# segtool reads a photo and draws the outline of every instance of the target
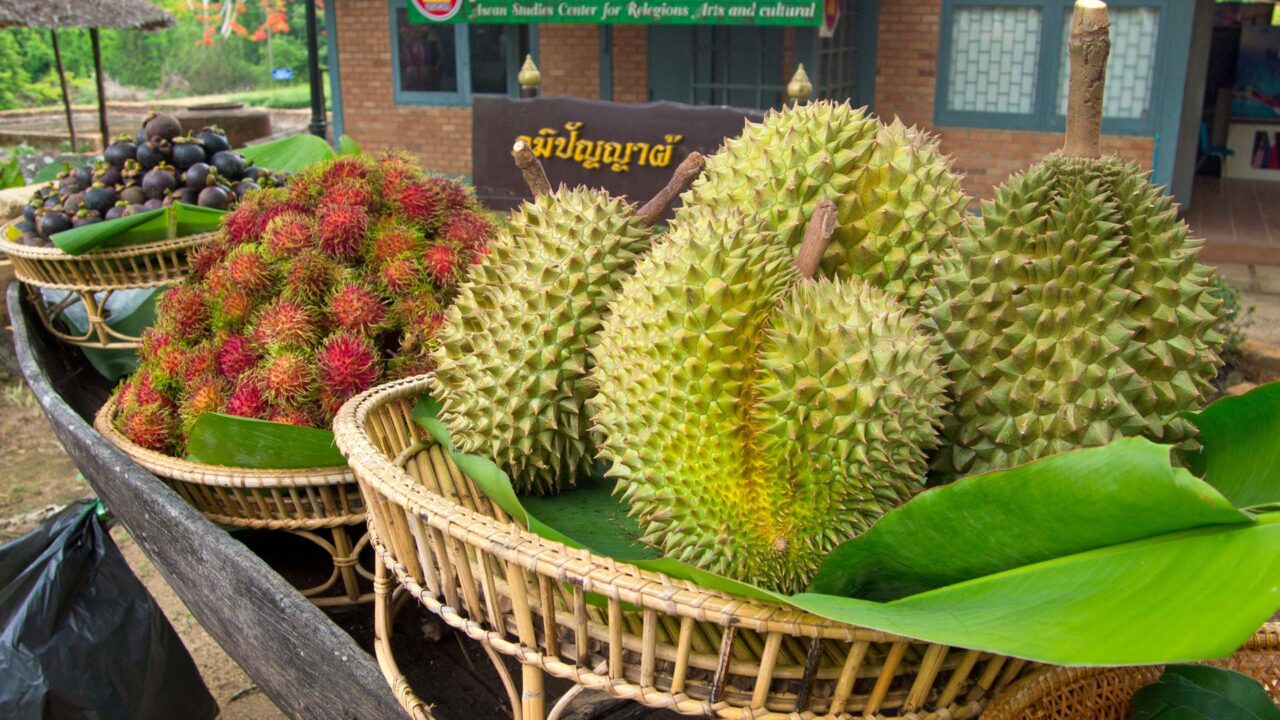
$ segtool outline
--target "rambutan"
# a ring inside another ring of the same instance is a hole
[[[356,206],[331,205],[323,207],[320,211],[318,222],[318,232],[321,249],[327,254],[341,261],[349,261],[355,259],[361,251],[368,225],[368,215],[364,207]]]
[[[392,305],[391,313],[396,322],[404,328],[406,336],[415,329],[421,327],[428,317],[438,314],[442,314],[443,309],[440,301],[430,292],[429,289],[416,289],[399,297]]]
[[[229,282],[236,289],[252,297],[260,297],[271,293],[274,289],[274,273],[272,267],[263,256],[259,244],[249,243],[240,246],[230,253],[225,262]]]
[[[358,206],[371,209],[375,202],[375,196],[368,183],[362,180],[346,180],[327,190],[319,198],[319,202],[322,206],[331,205]]]
[[[221,238],[232,247],[249,242],[256,242],[261,238],[266,226],[275,214],[281,211],[288,194],[284,189],[273,188],[260,190],[246,195],[244,199],[238,203],[236,209],[222,218],[222,227]]]
[[[139,353],[141,357],[147,357],[154,356],[173,342],[172,335],[159,327],[154,326],[144,329],[140,338],[140,342]]]
[[[325,411],[331,418],[348,398],[373,386],[379,376],[381,361],[380,355],[367,338],[345,332],[341,332],[329,337],[317,351],[316,358],[318,371],[317,376],[321,388],[320,401]]]
[[[337,158],[322,169],[319,181],[323,190],[328,191],[349,180],[364,180],[370,175],[371,167],[367,159],[359,155],[346,155]]]
[[[378,224],[370,234],[369,251],[369,257],[375,265],[380,265],[402,255],[412,252],[422,245],[424,241],[422,233],[408,224],[394,221],[385,221]]]
[[[192,348],[185,356],[182,371],[184,382],[187,387],[192,387],[217,378],[220,373],[216,349],[212,341],[206,341]]]
[[[129,379],[127,390],[122,390],[119,400],[121,405],[126,408],[130,406],[137,407],[152,405],[171,405],[172,401],[166,396],[155,389],[150,373],[146,371],[140,371]]]
[[[448,201],[430,181],[418,182],[418,181],[406,183],[392,189],[386,198],[404,219],[431,227],[438,225],[443,218],[447,208]]]
[[[419,281],[422,276],[422,267],[407,253],[402,256],[388,261],[383,265],[378,277],[382,284],[393,294],[400,294],[405,292]]]
[[[269,400],[276,404],[301,400],[308,396],[313,388],[314,374],[314,359],[298,352],[283,352],[266,358],[260,365],[261,386]]]
[[[315,230],[313,222],[305,214],[294,212],[280,213],[269,222],[265,230],[263,240],[263,255],[272,260],[288,259],[312,245]]]
[[[430,352],[425,350],[418,352],[402,352],[397,354],[388,365],[387,378],[394,380],[428,374],[434,371],[435,367],[434,359]]]
[[[187,362],[188,351],[177,344],[170,344],[158,352],[150,358],[148,364],[155,389],[166,395],[176,397],[180,395],[185,387],[184,369]]]
[[[226,256],[227,250],[225,245],[220,242],[212,242],[197,248],[193,248],[188,255],[188,261],[191,271],[191,277],[197,282],[203,280],[212,268],[220,264]]]
[[[215,296],[214,304],[213,323],[218,330],[240,330],[248,321],[255,307],[255,300],[243,291],[234,288],[230,288]]]
[[[365,285],[353,282],[347,282],[340,286],[330,295],[327,305],[329,316],[337,328],[356,334],[369,334],[376,328],[382,324],[386,317],[386,308],[381,298]]]
[[[446,212],[451,212],[470,208],[472,204],[472,198],[466,187],[457,181],[442,177],[434,177],[427,180],[427,185],[435,190],[437,194],[444,199]]]
[[[376,170],[381,179],[382,197],[390,197],[394,189],[406,183],[420,181],[424,176],[415,158],[403,152],[386,152],[377,159]]]
[[[319,424],[316,419],[316,411],[309,407],[290,404],[283,406],[273,406],[267,419],[272,422],[303,427],[315,427]]]
[[[339,267],[328,257],[314,250],[306,250],[295,256],[286,266],[283,287],[284,297],[310,304],[318,303],[330,290],[339,272]]]
[[[313,342],[317,334],[316,322],[310,311],[299,302],[286,298],[279,298],[260,310],[254,318],[252,336],[257,343],[265,347],[280,348],[292,346],[307,347]]]
[[[158,452],[164,452],[175,444],[175,439],[177,429],[173,410],[167,406],[159,404],[138,407],[121,415],[117,428],[132,442],[146,449]]]
[[[438,231],[439,240],[458,248],[477,249],[486,247],[495,235],[496,230],[488,219],[477,213],[469,211],[460,211],[450,216],[441,226]]]
[[[179,413],[184,433],[189,433],[196,422],[203,415],[210,412],[221,412],[227,397],[225,384],[222,380],[212,379],[195,386],[181,406]]]
[[[166,291],[161,297],[157,306],[158,324],[172,330],[178,337],[191,338],[202,335],[208,331],[210,320],[210,311],[203,293],[195,285],[177,285]]]
[[[259,353],[251,340],[243,335],[232,334],[223,339],[216,353],[216,362],[221,375],[228,380],[236,380],[244,373],[258,363]]]
[[[264,419],[269,411],[269,404],[263,389],[255,377],[245,376],[235,386],[226,402],[224,413],[240,417]]]
[[[428,276],[441,287],[451,286],[459,280],[469,264],[456,249],[449,245],[439,244],[427,248],[423,254],[423,266]]]

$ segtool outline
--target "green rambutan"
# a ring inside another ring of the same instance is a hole
[[[416,159],[404,152],[388,152],[383,154],[377,159],[376,172],[381,179],[381,196],[387,198],[393,195],[394,190],[407,183],[420,181],[425,178]]]
[[[328,314],[336,328],[356,334],[370,334],[383,323],[387,315],[386,308],[380,297],[365,285],[355,282],[345,282],[330,295],[327,305]]]
[[[381,358],[379,353],[367,338],[345,332],[340,332],[329,337],[316,353],[317,377],[320,387],[320,402],[326,413],[332,417],[347,399],[375,385],[380,372]]]
[[[158,324],[172,330],[178,337],[191,338],[202,335],[208,331],[210,324],[210,309],[202,292],[195,285],[177,285],[166,291],[161,297],[157,306]]]
[[[262,255],[260,246],[255,243],[247,243],[238,247],[229,254],[224,265],[227,270],[227,278],[232,287],[252,297],[259,297],[272,293],[275,284],[273,268]]]
[[[318,333],[316,320],[306,306],[296,301],[286,298],[278,298],[260,310],[254,318],[252,336],[259,345],[271,348],[299,347],[304,348],[313,343]]]
[[[173,337],[167,331],[155,326],[144,329],[140,338],[139,354],[143,357],[151,357],[170,345],[173,341]]]
[[[216,295],[214,301],[213,324],[216,329],[237,331],[247,323],[255,307],[255,299],[239,289],[230,288]]]
[[[422,327],[427,318],[443,313],[443,307],[440,300],[436,298],[428,285],[424,288],[419,287],[397,298],[393,303],[391,309],[391,314],[397,323],[403,326],[406,336],[416,329]]]
[[[216,349],[213,341],[205,341],[192,348],[185,354],[182,372],[184,383],[188,388],[197,386],[205,382],[215,379],[220,375]]]
[[[421,232],[407,224],[395,221],[383,221],[378,224],[370,234],[370,240],[368,246],[368,256],[375,265],[379,266],[395,258],[414,251],[423,244],[424,238]]]
[[[202,415],[211,412],[221,412],[227,399],[226,387],[225,382],[218,379],[210,379],[194,387],[181,406],[179,411],[183,432],[188,434],[196,422]]]
[[[138,407],[121,415],[117,427],[132,442],[146,449],[158,452],[164,452],[175,445],[177,426],[174,413],[171,407],[159,404]]]
[[[318,233],[321,249],[327,254],[341,261],[354,260],[359,254],[363,245],[368,225],[368,215],[364,207],[331,205],[323,207],[320,211],[318,221]]]
[[[465,210],[451,215],[441,226],[438,232],[439,239],[446,243],[458,248],[476,249],[486,247],[495,235],[496,230],[491,222],[479,213]]]
[[[248,418],[265,419],[270,408],[265,394],[257,379],[248,375],[240,379],[234,387],[225,405],[225,414]]]
[[[288,259],[312,245],[315,229],[314,224],[308,216],[297,212],[280,213],[269,222],[264,232],[262,247],[264,257],[273,260]]]
[[[216,361],[219,371],[224,378],[231,381],[239,379],[241,375],[257,364],[260,354],[251,340],[243,335],[231,334],[223,339],[216,353]]]
[[[123,386],[118,400],[123,408],[153,405],[171,405],[172,401],[165,395],[155,389],[150,372],[140,371],[130,378],[126,386]]]

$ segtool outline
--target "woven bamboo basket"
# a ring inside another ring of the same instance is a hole
[[[212,522],[236,528],[286,531],[316,544],[331,557],[333,569],[326,581],[300,591],[318,606],[339,606],[371,602],[375,596],[367,589],[375,574],[360,563],[360,555],[370,542],[368,532],[360,532],[353,542],[353,530],[359,531],[365,520],[365,504],[348,467],[277,470],[224,467],[193,462],[151,451],[134,443],[117,431],[112,421],[117,411],[114,397],[100,409],[93,424],[98,431],[140,465],[159,477]]]
[[[517,526],[456,468],[449,457],[413,423],[414,401],[427,390],[429,378],[420,376],[380,386],[349,401],[334,420],[338,447],[346,454],[365,496],[373,545],[400,594],[410,594],[452,626],[484,644],[510,692],[516,719],[557,718],[568,704],[564,699],[547,714],[543,696],[544,672],[573,681],[578,686],[685,714],[737,719],[851,717],[957,720],[978,716],[989,697],[1032,669],[1025,661],[917,641],[825,619],[790,608],[727,595],[544,539]],[[386,677],[411,716],[429,717],[396,667],[388,643],[393,582],[378,583],[376,650]],[[515,657],[522,665],[522,691],[518,694],[495,652]]]
[[[12,260],[16,277],[24,283],[30,300],[46,330],[63,342],[82,347],[125,349],[138,347],[140,338],[118,332],[108,326],[103,308],[113,292],[118,290],[163,287],[181,282],[188,274],[187,252],[214,239],[217,233],[204,233],[77,255],[68,254],[55,247],[34,247],[22,245],[8,240],[10,223],[0,227],[0,250]],[[56,322],[61,314],[78,301],[84,305],[88,318],[88,331],[82,334],[70,334]],[[40,288],[70,292],[62,302],[48,303],[40,292]]]
[[[1164,666],[1143,666],[1139,667],[1101,668],[1044,667],[1012,685],[992,702],[983,716],[984,720],[1128,720],[1131,712],[1131,698],[1137,690],[1156,681],[1163,672]],[[1239,650],[1228,658],[1205,663],[1241,672],[1260,681],[1275,702],[1280,703],[1280,623],[1267,623]]]

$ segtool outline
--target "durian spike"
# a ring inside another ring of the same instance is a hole
[[[520,170],[526,183],[535,197],[552,193],[552,189],[543,167],[534,154],[531,147],[524,140],[518,140],[512,150],[512,156],[516,165]]]
[[[637,223],[644,227],[650,227],[657,223],[670,206],[678,197],[689,189],[705,167],[705,158],[701,153],[692,152],[681,162],[666,185],[648,202],[637,212]]]
[[[838,209],[834,202],[828,199],[819,201],[806,227],[804,237],[795,261],[796,268],[803,278],[813,280],[822,258],[834,234],[837,224]]]
[[[1101,0],[1076,0],[1069,40],[1070,72],[1064,155],[1085,158],[1100,158],[1100,143],[1107,61],[1111,45],[1109,37],[1110,25],[1106,3]]]

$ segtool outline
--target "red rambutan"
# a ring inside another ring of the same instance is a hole
[[[318,423],[315,418],[316,412],[310,408],[294,405],[273,407],[267,419],[272,422],[303,427],[316,427]]]
[[[255,307],[255,300],[244,292],[234,288],[230,288],[215,296],[214,304],[213,325],[220,330],[239,330],[247,323]]]
[[[331,418],[348,398],[373,386],[379,375],[381,360],[378,352],[367,338],[347,333],[341,332],[329,337],[318,350],[316,356],[319,382],[321,389],[320,400],[325,411]]]
[[[393,221],[385,221],[378,225],[370,235],[369,256],[375,265],[380,265],[394,258],[415,251],[423,242],[423,237],[420,232],[408,225]]]
[[[341,261],[349,261],[355,259],[360,253],[368,226],[368,216],[366,210],[359,206],[330,205],[321,209],[318,222],[318,232],[321,249],[330,256]]]
[[[157,307],[158,315],[158,322],[161,326],[170,328],[180,338],[196,338],[208,332],[210,317],[210,311],[204,295],[196,285],[176,285],[166,291],[161,297]]]
[[[454,180],[442,177],[434,177],[427,180],[428,186],[433,188],[444,200],[446,210],[451,211],[461,210],[470,207],[472,203],[471,196],[464,185]]]
[[[224,338],[216,354],[216,360],[218,368],[223,377],[229,380],[236,380],[258,362],[259,354],[252,342],[246,336],[234,334]]]
[[[314,360],[298,352],[285,352],[267,358],[260,366],[261,385],[267,398],[275,404],[298,401],[305,398],[313,388],[314,372]]]
[[[188,396],[181,406],[179,413],[184,432],[189,433],[198,419],[206,413],[222,411],[226,396],[225,384],[217,379],[207,381],[197,386]]]
[[[382,197],[390,197],[393,190],[406,183],[419,181],[423,179],[423,174],[416,160],[411,156],[402,152],[387,152],[379,157],[376,167],[377,174],[381,177]]]
[[[362,180],[348,180],[340,183],[323,193],[319,199],[320,205],[334,205],[359,206],[368,209],[373,207],[375,200],[374,194],[368,183]]]
[[[480,214],[469,211],[461,211],[449,216],[441,226],[438,232],[438,236],[441,240],[458,248],[477,249],[486,247],[495,235],[495,229],[491,222]]]
[[[225,263],[228,279],[234,288],[252,297],[264,296],[272,291],[274,284],[273,271],[270,265],[262,255],[259,246],[255,244],[245,244],[230,253]]]
[[[387,197],[400,216],[410,221],[434,227],[441,221],[447,209],[447,201],[435,187],[427,182],[408,182],[393,189]]]
[[[240,417],[264,419],[269,411],[269,404],[262,388],[255,378],[244,377],[235,386],[226,402],[224,413]]]
[[[469,263],[451,246],[442,244],[428,247],[423,255],[423,265],[428,276],[440,286],[449,286],[455,283],[462,275]]]
[[[378,326],[382,324],[386,317],[386,308],[380,298],[369,288],[359,283],[348,282],[339,287],[330,295],[327,305],[329,316],[337,328],[357,334],[369,334]]]
[[[220,242],[214,242],[191,250],[188,255],[188,262],[191,269],[191,277],[197,281],[203,280],[210,270],[222,262],[227,253],[226,246]]]
[[[307,303],[318,303],[330,289],[339,271],[338,266],[326,256],[314,250],[307,250],[295,256],[286,266],[283,287],[285,297]]]
[[[422,271],[420,266],[408,253],[403,256],[390,260],[384,264],[379,274],[379,278],[384,286],[393,294],[400,294],[406,291],[418,282],[422,276]]]
[[[129,398],[122,397],[126,391],[122,384],[122,396],[120,401],[122,406],[131,405],[137,407],[152,405],[171,405],[172,401],[166,396],[155,389],[150,372],[142,371],[137,373],[127,381],[128,392]]]
[[[316,323],[310,311],[302,304],[286,298],[279,298],[260,310],[255,318],[252,337],[261,346],[279,348],[291,346],[306,347],[313,342],[317,333]]]
[[[323,168],[320,178],[320,183],[323,189],[327,191],[348,180],[363,180],[369,176],[371,169],[369,161],[361,155],[347,155],[339,157]]]
[[[163,452],[175,444],[176,424],[173,410],[168,406],[156,404],[139,407],[122,415],[118,427],[121,432],[135,444],[152,451]]]
[[[263,246],[264,255],[273,260],[290,258],[313,244],[314,225],[306,215],[294,212],[278,214],[267,226],[264,233]]]
[[[215,348],[211,342],[204,342],[193,348],[186,354],[182,371],[184,382],[187,387],[194,387],[203,383],[217,378],[219,374],[219,365]]]
[[[140,345],[139,352],[140,360],[145,360],[156,355],[160,351],[170,345],[174,341],[171,335],[158,327],[152,326],[144,330],[140,338]]]

